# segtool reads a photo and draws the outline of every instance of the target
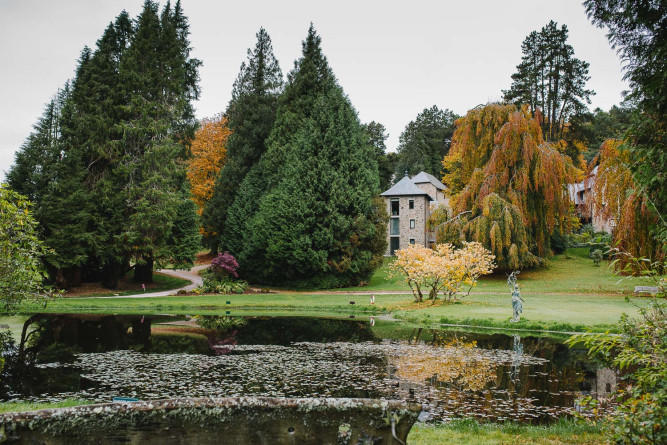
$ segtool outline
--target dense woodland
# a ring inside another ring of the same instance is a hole
[[[566,184],[584,180],[595,165],[599,168],[595,204],[618,224],[613,242],[628,252],[657,260],[665,257],[665,173],[667,169],[665,138],[667,101],[664,88],[665,36],[646,38],[656,27],[650,14],[628,18],[616,10],[616,2],[585,2],[592,23],[609,28],[609,39],[623,58],[632,90],[624,102],[608,110],[589,110],[588,63],[575,57],[566,26],[551,22],[528,35],[522,45],[523,56],[501,102],[481,105],[460,116],[448,109],[428,104],[403,130],[396,153],[387,153],[385,127],[379,122],[362,123],[322,52],[320,37],[311,23],[294,68],[284,77],[267,32],[260,28],[232,88],[232,98],[219,115],[197,122],[192,103],[198,96],[198,60],[190,57],[189,25],[180,3],[161,6],[149,0],[134,20],[124,11],[107,27],[94,48],[83,48],[74,77],[52,97],[19,152],[7,178],[10,189],[31,201],[36,233],[46,247],[38,251],[52,281],[65,288],[96,280],[113,289],[119,278],[133,269],[135,281],[150,283],[154,266],[189,267],[202,246],[236,256],[241,276],[253,282],[308,287],[335,287],[363,283],[381,263],[386,244],[386,210],[379,195],[407,170],[411,175],[423,170],[444,180],[453,208],[430,223],[440,241],[461,245],[476,240],[493,252],[501,269],[536,267],[552,254],[563,235],[579,228]]]

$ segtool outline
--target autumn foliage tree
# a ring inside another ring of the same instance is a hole
[[[658,224],[665,224],[649,201],[647,196],[635,180],[629,167],[632,155],[630,151],[622,149],[623,142],[616,139],[609,139],[602,144],[598,157],[592,161],[594,165],[598,161],[598,170],[592,185],[592,200],[593,210],[603,218],[615,221],[616,225],[613,234],[613,245],[622,252],[629,253],[632,257],[649,259],[651,263],[665,259],[665,249],[660,240],[656,239],[651,229]],[[630,256],[620,255],[615,266],[620,270],[626,270]],[[636,274],[641,270],[634,270]]]
[[[492,104],[469,111],[465,117],[458,120],[449,155],[445,157],[443,164],[447,169],[454,161],[459,168],[458,172],[449,171],[442,180],[451,188],[453,214],[469,211],[467,216],[445,223],[451,227],[438,228],[439,242],[478,241],[495,255],[501,269],[532,267],[540,264],[540,259],[550,255],[550,238],[554,231],[568,231],[572,224],[570,199],[566,185],[574,181],[577,172],[570,159],[544,140],[541,127],[541,115],[538,110],[534,115],[526,107],[519,109],[512,105]]]
[[[423,302],[423,292],[427,288],[429,293],[428,299],[435,302],[441,292],[446,301],[455,301],[464,286],[468,286],[468,293],[476,284],[479,276],[491,273],[494,267],[494,256],[479,243],[474,242],[470,243],[464,242],[463,247],[459,249],[450,244],[439,244],[433,249],[422,246],[412,246],[396,251],[396,259],[390,266],[393,275],[402,275],[412,290],[415,302]]]
[[[210,118],[202,119],[191,146],[191,157],[188,162],[187,176],[191,186],[192,199],[197,205],[200,216],[204,206],[212,196],[216,178],[226,160],[226,150],[227,140],[231,133],[227,123],[227,119],[222,113]]]

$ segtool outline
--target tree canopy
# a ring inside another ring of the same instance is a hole
[[[499,267],[505,269],[529,267],[539,264],[540,259],[550,255],[550,238],[554,231],[565,231],[570,229],[572,222],[567,184],[575,181],[576,170],[570,159],[544,140],[541,131],[539,110],[533,115],[526,106],[520,110],[512,105],[491,104],[471,110],[465,117],[458,120],[450,152],[442,164],[450,166],[451,159],[456,159],[459,166],[459,173],[446,175],[443,180],[450,188],[452,195],[451,203],[454,214],[470,211],[464,216],[447,222],[438,232],[439,236],[453,239],[438,239],[438,242],[452,242],[458,244],[463,240],[479,242],[494,254]]]
[[[435,105],[430,108],[426,108],[418,114],[415,120],[408,123],[400,136],[397,150],[399,157],[394,171],[397,178],[402,178],[406,170],[411,176],[423,171],[437,177],[441,176],[442,167],[441,163],[443,158],[449,151],[454,128],[454,122],[459,116],[447,109],[441,110]]]
[[[653,229],[654,234],[662,240],[664,250],[667,250],[667,223],[664,218],[667,213],[667,131],[667,10],[663,1],[657,0],[642,1],[636,0],[585,0],[584,5],[589,18],[595,25],[609,29],[607,36],[613,48],[617,50],[624,63],[625,79],[629,80],[631,88],[630,98],[638,103],[638,110],[626,135],[627,142],[623,149],[631,152],[626,164],[632,173],[637,185],[637,192],[644,194],[648,205],[656,214],[658,219]]]
[[[37,233],[37,224],[32,215],[30,208],[30,202],[23,196],[9,189],[6,184],[0,184],[0,299],[2,303],[1,313],[6,314],[14,312],[25,299],[43,299],[47,297],[42,285],[45,273],[40,259],[47,252]]]
[[[531,32],[522,43],[523,56],[516,73],[512,75],[513,82],[509,90],[504,91],[504,100],[520,106],[528,104],[534,113],[539,107],[543,114],[542,127],[544,140],[556,141],[564,138],[566,124],[572,116],[586,111],[586,105],[590,103],[590,97],[594,92],[585,88],[589,79],[588,72],[589,64],[574,57],[574,49],[567,43],[568,33],[567,25],[563,25],[559,28],[557,23],[551,21],[540,30]]]
[[[241,184],[251,168],[257,164],[267,148],[266,143],[274,124],[278,102],[278,97],[283,87],[283,74],[274,55],[270,37],[263,27],[256,34],[257,41],[254,49],[248,49],[246,62],[242,63],[240,70],[232,91],[232,98],[227,109],[228,125],[231,132],[227,145],[227,163],[217,176],[211,198],[205,205],[202,216],[204,231],[206,235],[205,241],[214,251],[229,249],[230,242],[234,243],[235,235],[230,235],[234,230],[227,221],[229,209],[237,197]]]

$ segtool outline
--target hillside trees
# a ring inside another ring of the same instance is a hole
[[[440,178],[442,167],[441,163],[443,158],[449,151],[454,128],[454,122],[459,116],[447,109],[441,111],[436,105],[425,109],[417,115],[416,119],[407,124],[400,136],[397,150],[399,157],[395,170],[396,177],[401,178],[406,170],[411,176],[423,171]]]
[[[539,110],[534,116],[526,107],[520,110],[511,105],[491,104],[471,110],[458,121],[450,152],[443,162],[446,166],[454,158],[459,166],[458,174],[444,176],[444,182],[451,188],[453,196],[451,202],[454,215],[466,211],[471,213],[451,221],[438,231],[439,243],[446,242],[461,243],[462,239],[479,242],[493,253],[501,270],[537,266],[543,258],[550,255],[550,238],[554,231],[567,231],[572,223],[570,215],[570,202],[566,184],[574,181],[576,172],[569,158],[544,141],[540,124]]]
[[[311,25],[303,47],[302,57],[297,61],[280,98],[275,123],[267,142],[267,150],[256,165],[249,170],[228,213],[225,247],[238,259],[242,276],[251,280],[268,283],[328,287],[354,284],[366,279],[380,263],[385,244],[386,220],[382,213],[384,205],[374,198],[379,191],[376,155],[373,148],[368,142],[354,109],[338,84],[320,46],[321,40]]]
[[[256,33],[257,41],[254,49],[248,49],[248,60],[242,64],[232,91],[232,98],[226,112],[230,134],[227,145],[226,164],[217,176],[211,198],[204,206],[202,218],[206,244],[215,251],[229,249],[230,243],[236,242],[235,227],[227,221],[228,210],[237,198],[240,185],[252,167],[256,165],[261,157],[266,151],[266,141],[273,127],[278,103],[278,98],[283,86],[283,74],[274,55],[270,37],[263,27]]]
[[[160,14],[157,3],[147,0],[135,24],[124,11],[107,28],[93,50],[84,48],[71,88],[60,109],[59,134],[44,150],[59,154],[54,163],[26,166],[24,158],[19,154],[12,171],[49,171],[49,183],[35,199],[36,212],[43,235],[56,254],[46,260],[56,270],[63,286],[77,285],[81,278],[100,279],[110,287],[135,263],[135,279],[150,283],[153,261],[171,261],[177,245],[182,254],[182,240],[195,241],[190,232],[197,234],[195,207],[183,204],[190,201],[183,162],[196,125],[191,102],[198,95],[197,72],[200,62],[189,57],[188,26],[179,2],[173,7],[168,2]]]

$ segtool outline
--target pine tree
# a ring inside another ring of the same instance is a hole
[[[224,251],[232,240],[227,234],[231,231],[227,219],[228,210],[236,198],[241,184],[249,170],[255,165],[266,151],[266,141],[272,129],[276,113],[278,96],[282,90],[283,77],[278,63],[274,56],[270,37],[263,27],[256,34],[257,42],[253,50],[247,49],[248,60],[242,64],[232,91],[232,98],[226,112],[231,133],[227,145],[227,161],[217,178],[212,197],[204,208],[202,219],[205,234],[210,234],[205,241],[215,252],[222,243]]]
[[[384,245],[385,220],[382,215],[383,205],[374,199],[378,192],[378,174],[374,149],[367,141],[355,111],[337,83],[320,46],[321,40],[311,25],[306,39],[303,43],[303,54],[288,77],[288,83],[280,98],[276,121],[268,141],[268,149],[258,164],[251,169],[241,186],[238,196],[229,211],[228,222],[235,224],[234,233],[241,238],[234,243],[232,252],[239,261],[242,274],[252,280],[265,282],[328,287],[352,284],[367,278],[380,263]]]
[[[557,23],[551,21],[538,32],[532,31],[522,43],[522,61],[517,67],[517,72],[512,75],[513,82],[509,90],[504,91],[504,99],[515,104],[519,107],[527,103],[533,112],[539,108],[543,114],[542,128],[544,139],[554,142],[564,138],[566,124],[572,116],[586,111],[586,104],[590,104],[590,97],[594,92],[585,88],[585,84],[589,80],[588,71],[589,64],[574,57],[574,49],[567,43],[568,33],[567,26],[562,25],[559,29]]]

